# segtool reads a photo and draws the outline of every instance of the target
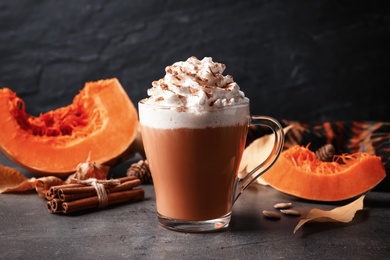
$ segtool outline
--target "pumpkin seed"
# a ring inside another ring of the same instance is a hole
[[[284,209],[280,210],[283,214],[296,216],[300,216],[300,213],[298,211],[291,209]]]
[[[265,217],[272,219],[279,219],[281,218],[281,214],[280,214],[276,212],[265,210],[262,211],[262,212]]]
[[[287,209],[291,207],[292,207],[292,203],[287,203],[284,202],[280,203],[276,203],[274,206],[274,208],[279,209]]]

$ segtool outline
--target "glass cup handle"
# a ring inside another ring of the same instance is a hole
[[[264,125],[270,128],[273,132],[275,138],[273,147],[271,152],[265,160],[260,164],[256,167],[244,177],[238,179],[236,183],[235,194],[233,202],[235,202],[240,195],[259,177],[271,167],[275,162],[279,156],[283,148],[284,144],[284,134],[283,129],[279,122],[275,119],[271,117],[265,116],[250,116],[249,124],[258,125]]]

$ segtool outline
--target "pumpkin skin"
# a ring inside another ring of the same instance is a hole
[[[383,180],[386,175],[385,169],[380,157],[360,152],[355,154],[336,156],[333,162],[323,162],[316,158],[315,154],[306,147],[294,146],[283,152],[273,166],[266,172],[261,177],[264,181],[274,188],[284,193],[305,199],[319,201],[339,201],[353,198],[370,190]]]
[[[42,114],[37,118],[26,113],[24,102],[13,92],[7,88],[0,89],[0,122],[1,126],[0,143],[0,149],[8,158],[29,171],[38,175],[50,175],[64,177],[74,173],[78,164],[89,159],[100,164],[112,166],[124,159],[137,135],[138,129],[138,115],[134,105],[117,79],[113,78],[91,82],[87,82],[82,90],[75,96],[72,104]]]

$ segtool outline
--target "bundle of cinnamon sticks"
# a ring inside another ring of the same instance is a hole
[[[47,206],[50,213],[61,213],[65,214],[97,208],[103,208],[115,204],[136,202],[144,199],[144,190],[141,188],[135,188],[141,184],[141,180],[134,176],[125,177],[111,180],[100,180],[92,179],[88,182],[82,181],[57,186],[53,186],[46,192]]]

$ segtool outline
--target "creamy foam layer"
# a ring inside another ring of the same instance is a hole
[[[140,102],[138,107],[140,120],[141,125],[154,128],[166,129],[189,128],[196,128],[217,127],[230,126],[240,124],[248,124],[249,116],[249,104],[238,105],[222,109],[214,109],[214,110],[202,113],[190,113],[178,111],[174,108],[161,108],[153,106]]]
[[[208,111],[230,106],[249,103],[249,100],[241,90],[236,82],[234,82],[233,77],[229,75],[222,75],[226,67],[223,63],[213,62],[212,58],[206,57],[200,60],[193,56],[184,61],[180,61],[166,67],[166,75],[161,79],[152,83],[153,87],[148,90],[148,94],[150,97],[144,100],[145,103],[159,106],[175,108],[179,111],[184,111],[192,113],[200,113],[203,111]]]

